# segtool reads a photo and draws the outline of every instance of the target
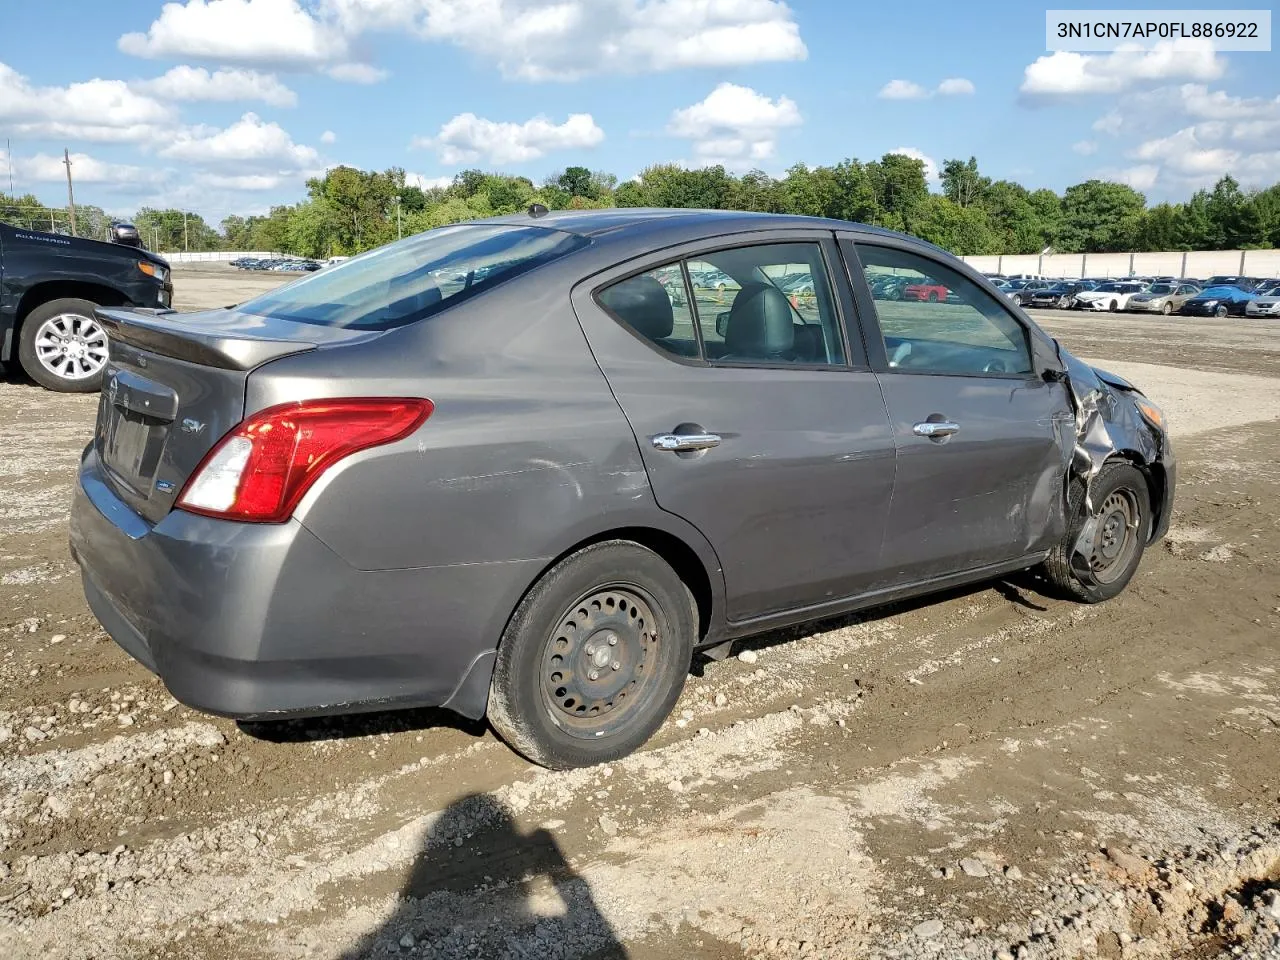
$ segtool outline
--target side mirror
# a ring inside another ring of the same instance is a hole
[[[725,311],[717,314],[715,327],[717,333],[721,339],[727,339],[728,323],[730,315],[730,311]]]

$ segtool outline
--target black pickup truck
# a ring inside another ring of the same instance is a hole
[[[88,393],[99,389],[107,356],[107,334],[92,314],[95,306],[170,307],[172,299],[169,264],[163,258],[136,247],[27,230],[0,223],[0,364],[19,363],[31,378],[51,390]]]

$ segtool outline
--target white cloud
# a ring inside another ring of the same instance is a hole
[[[244,166],[253,165],[297,171],[319,166],[319,155],[313,147],[295,144],[287,132],[274,122],[266,123],[253,113],[245,113],[241,119],[223,130],[189,129],[176,132],[171,143],[159,151],[161,156],[202,166],[234,166],[242,175],[264,172],[259,170],[241,170]]]
[[[37,139],[68,139],[104,142],[139,142],[152,139],[177,120],[172,108],[132,89],[124,81],[96,79],[70,84],[64,87],[36,87],[10,67],[0,62],[0,125],[16,136]]]
[[[452,184],[454,179],[453,175],[434,177],[429,177],[419,174],[406,172],[405,177],[405,186],[414,186],[424,190],[449,188]]]
[[[636,73],[685,67],[720,67],[806,59],[807,52],[789,6],[781,0],[308,0],[189,0],[167,3],[145,33],[128,33],[119,39],[120,50],[139,57],[165,57],[324,70],[339,79],[368,83],[383,78],[380,70],[351,60],[350,53],[362,34],[377,31],[408,32],[424,40],[450,43],[495,63],[505,76],[528,80],[568,80],[595,73]]]
[[[320,137],[320,142],[327,145],[331,145],[335,143],[337,139],[337,135],[331,130],[325,130]]]
[[[949,78],[943,80],[939,85],[937,89],[937,93],[944,96],[967,95],[971,95],[975,93],[975,86],[971,81],[965,78]]]
[[[939,96],[971,95],[975,93],[975,86],[969,79],[956,77],[942,80],[935,90],[930,90],[913,81],[898,79],[891,80],[882,87],[877,95],[880,99],[901,100],[921,100]]]
[[[922,86],[914,82],[900,79],[890,81],[883,86],[877,95],[879,98],[896,100],[923,99],[930,97],[930,92]]]
[[[296,67],[341,61],[347,57],[347,40],[341,33],[312,17],[297,0],[188,0],[166,3],[146,33],[128,33],[119,38],[119,50],[134,56],[150,58],[190,58],[232,63],[278,64]]]
[[[1208,185],[1229,172],[1247,186],[1267,186],[1274,182],[1280,165],[1280,98],[1240,97],[1195,82],[1126,93],[1093,126],[1098,132],[1124,137],[1127,144],[1133,144],[1127,155],[1141,164],[1119,174],[1149,185],[1143,189],[1161,188],[1177,194]]]
[[[1086,139],[1073,143],[1071,148],[1074,152],[1083,156],[1088,156],[1096,153],[1098,146],[1096,141]]]
[[[72,153],[70,157],[74,181],[77,185],[86,184],[147,188],[165,182],[169,177],[169,171],[132,165],[105,162],[84,153]],[[14,156],[13,160],[14,176],[22,181],[65,184],[66,172],[63,156],[40,153],[29,157]]]
[[[498,122],[478,117],[472,113],[464,113],[454,117],[443,125],[434,138],[415,137],[411,146],[435,149],[444,163],[452,165],[470,163],[483,158],[493,164],[516,163],[537,159],[552,151],[594,147],[604,140],[604,133],[589,114],[571,114],[564,123],[557,125],[543,115],[522,123]]]
[[[325,73],[332,78],[341,81],[367,85],[378,83],[386,79],[389,75],[389,71],[366,64],[357,62],[343,62],[326,69]]]
[[[1062,51],[1042,56],[1025,68],[1021,92],[1030,99],[1092,94],[1120,93],[1146,81],[1164,81],[1176,79],[1208,80],[1220,77],[1225,70],[1225,63],[1207,42],[1187,40],[1160,43],[1152,50],[1123,49],[1107,55],[1094,55]]]
[[[931,185],[939,182],[939,168],[937,163],[933,158],[916,148],[912,147],[900,147],[887,151],[887,153],[903,155],[922,162],[926,181]]]
[[[807,52],[789,6],[779,0],[489,0],[327,0],[331,8],[343,11],[339,22],[408,25],[426,39],[447,41],[497,63],[504,76],[528,80],[566,80],[594,73],[635,73],[684,67],[728,66],[806,59]]]
[[[1148,191],[1156,184],[1160,170],[1158,166],[1147,164],[1130,167],[1120,171],[1116,176],[1119,181],[1139,191]]]
[[[208,172],[200,172],[195,175],[194,182],[199,185],[220,189],[239,191],[263,191],[275,189],[291,178],[281,174],[223,174]]]
[[[225,101],[260,100],[274,106],[289,107],[296,105],[297,95],[273,75],[245,69],[223,68],[211,73],[207,69],[181,65],[171,69],[160,77],[133,84],[134,89],[161,99],[184,101]]]
[[[696,161],[704,165],[722,164],[732,168],[747,168],[773,156],[780,130],[801,125],[802,117],[795,102],[784,95],[772,100],[750,88],[722,82],[702,101],[674,112],[667,127],[668,134],[692,140]]]

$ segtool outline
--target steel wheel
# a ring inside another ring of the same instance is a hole
[[[108,354],[106,332],[95,319],[71,313],[59,313],[43,322],[37,329],[34,342],[36,357],[41,366],[55,376],[71,381],[83,381],[97,376],[105,365]]]
[[[606,734],[624,724],[632,714],[643,710],[657,688],[652,667],[661,639],[650,599],[639,588],[629,585],[614,585],[592,591],[566,610],[544,652],[541,675],[542,697],[554,723],[572,736],[590,740]]]
[[[1124,572],[1139,546],[1137,533],[1140,525],[1141,515],[1136,495],[1128,488],[1120,488],[1109,494],[1095,513],[1097,521],[1097,531],[1089,560],[1091,569],[1098,582],[1105,584],[1113,582]]]

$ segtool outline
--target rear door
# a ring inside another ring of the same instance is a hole
[[[697,526],[717,550],[726,582],[729,620],[741,622],[800,607],[816,607],[862,591],[875,577],[893,481],[894,441],[878,384],[858,341],[847,342],[842,321],[853,310],[846,287],[830,282],[838,256],[831,234],[785,232],[729,243],[694,245],[628,263],[582,283],[573,291],[574,306],[597,360],[636,436],[658,504]]]
[[[897,475],[885,538],[883,586],[911,583],[1009,561],[1042,550],[1055,535],[1063,475],[1071,448],[1072,415],[1064,385],[1044,381],[1035,370],[1028,328],[1005,303],[938,258],[888,237],[841,240],[864,319],[871,362],[879,376],[898,447]],[[956,296],[948,303],[893,301],[874,296],[877,277],[927,275],[946,285]]]

